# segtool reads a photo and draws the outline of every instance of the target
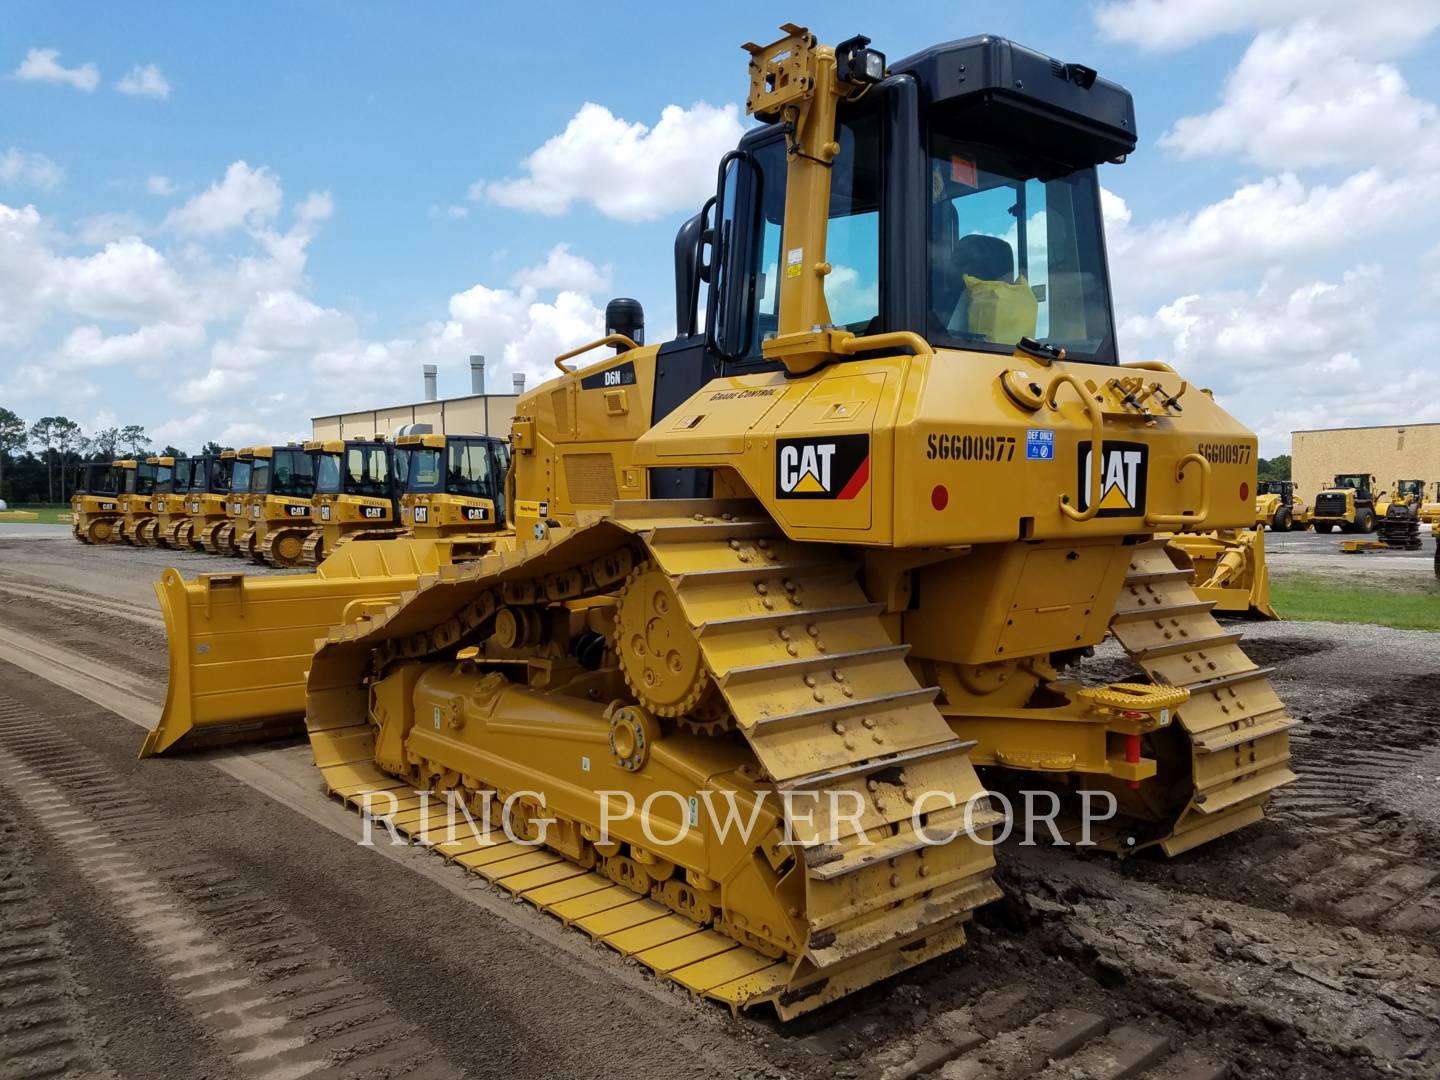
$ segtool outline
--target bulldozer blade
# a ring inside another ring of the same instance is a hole
[[[254,741],[303,730],[306,680],[316,640],[325,638],[330,628],[357,623],[399,601],[402,593],[414,588],[421,575],[434,573],[450,558],[446,541],[393,540],[347,545],[312,573],[280,576],[247,576],[241,573],[205,574],[187,582],[176,569],[167,569],[155,586],[166,628],[169,656],[169,682],[161,720],[145,739],[141,757],[163,753],[179,745],[188,748],[225,742]]]
[[[1214,602],[1216,612],[1245,615],[1266,620],[1278,620],[1282,618],[1272,605],[1268,570],[1265,559],[1263,529],[1234,532],[1195,534],[1177,534],[1164,537],[1168,554],[1177,566],[1194,569],[1195,576],[1194,594],[1201,600]]]

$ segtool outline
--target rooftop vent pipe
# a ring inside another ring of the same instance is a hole
[[[424,387],[424,399],[429,402],[438,400],[437,378],[438,372],[438,366],[426,363],[423,367]]]
[[[483,395],[485,391],[485,357],[481,355],[471,355],[469,359],[471,374],[471,393],[475,395]]]
[[[518,396],[524,393],[526,379],[526,375],[521,372],[515,372],[512,377],[514,394]]]

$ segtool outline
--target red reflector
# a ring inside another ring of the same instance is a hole
[[[933,508],[937,511],[941,511],[945,509],[948,504],[948,491],[944,485],[936,485],[932,491],[931,500]]]
[[[1247,482],[1242,482],[1240,486],[1239,493],[1240,500],[1243,502],[1248,500],[1250,496],[1250,490]]]

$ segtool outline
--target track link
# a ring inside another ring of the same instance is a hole
[[[1297,779],[1289,767],[1288,731],[1295,725],[1268,679],[1271,669],[1257,667],[1239,647],[1242,634],[1226,631],[1211,614],[1212,604],[1198,601],[1191,585],[1192,572],[1173,565],[1161,541],[1137,546],[1109,629],[1120,645],[1155,684],[1186,687],[1192,698],[1178,711],[1176,732],[1183,732],[1191,787],[1188,798],[1171,798],[1160,808],[1162,834],[1136,844],[1136,848],[1157,842],[1168,855],[1175,855],[1261,819],[1271,791]]]

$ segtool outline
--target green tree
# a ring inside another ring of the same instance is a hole
[[[24,420],[8,408],[0,407],[0,497],[4,494],[4,469],[9,457],[24,449],[28,441],[28,430]]]
[[[227,448],[212,440],[205,443],[201,451],[201,455],[209,455],[217,457]]]
[[[91,449],[98,459],[114,459],[118,456],[121,437],[121,429],[114,427],[99,430],[94,436]]]
[[[171,445],[168,444],[160,451],[158,456],[169,456],[178,459],[186,456],[183,451]]]
[[[1291,455],[1285,454],[1268,459],[1260,458],[1258,462],[1258,479],[1263,480],[1291,480],[1292,462]]]
[[[127,425],[119,432],[119,445],[134,457],[138,457],[151,446],[152,440],[147,434],[144,427],[140,425]]]

